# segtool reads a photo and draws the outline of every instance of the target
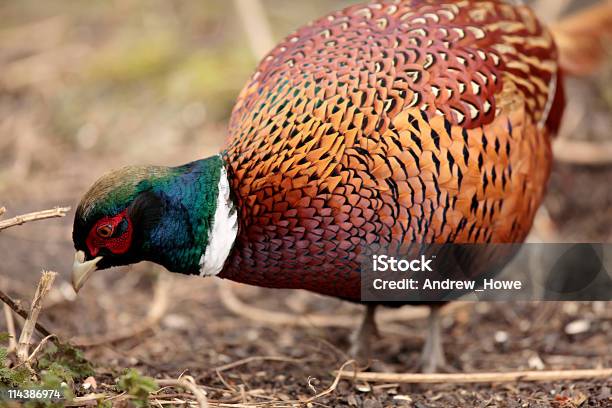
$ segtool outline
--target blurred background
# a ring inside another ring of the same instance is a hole
[[[266,38],[254,39],[236,7],[239,1],[133,0],[96,1],[52,0],[0,1],[0,206],[7,207],[6,217],[59,205],[75,206],[83,193],[106,170],[129,164],[177,165],[217,153],[224,143],[228,119],[237,94],[256,66],[255,45],[279,40],[304,23],[356,1],[324,0],[295,1],[263,0],[264,31],[254,29]],[[153,296],[160,272],[150,264],[104,272],[93,278],[76,300],[68,282],[73,253],[70,215],[64,219],[34,223],[0,232],[0,288],[18,298],[30,299],[42,268],[60,272],[40,320],[64,338],[89,345],[87,354],[105,374],[124,367],[137,367],[152,375],[177,376],[186,369],[201,382],[224,390],[240,384],[290,396],[311,395],[306,379],[313,374],[321,378],[346,357],[343,353],[349,329],[357,323],[359,307],[300,292],[270,291],[231,285],[240,300],[232,313],[221,301],[215,281],[163,274],[164,287],[170,295],[163,299]],[[570,303],[553,307],[521,304],[512,309],[495,305],[471,305],[448,314],[445,325],[450,356],[459,370],[512,368],[611,366],[612,314],[608,303]],[[588,78],[567,80],[568,108],[555,167],[544,209],[538,218],[532,239],[564,241],[605,242],[612,241],[612,156],[589,161],[587,152],[607,150],[612,142],[612,58],[598,74]],[[416,313],[403,322],[399,316],[389,316],[386,336],[374,350],[388,369],[404,371],[416,363],[424,331],[423,314]],[[209,369],[248,356],[273,354],[309,360],[300,366],[284,363],[246,365],[229,374],[225,386]],[[551,21],[594,2],[543,0],[533,5],[544,20]],[[339,392],[345,402],[386,401],[389,389],[355,393],[347,386]],[[291,328],[275,324],[263,311],[280,310],[305,318]],[[112,342],[103,336],[144,323],[143,331]],[[548,390],[529,385],[529,390],[497,390],[508,394],[524,392],[547,394]],[[314,313],[318,318],[332,311],[341,318],[322,322],[307,317]],[[421,391],[426,402],[445,388],[433,387]],[[579,333],[567,332],[567,326],[577,321],[586,322]],[[149,319],[153,302],[164,302],[161,312]],[[586,150],[588,160],[574,160],[575,148]],[[478,343],[467,334],[479,329]],[[475,386],[471,393],[487,393]],[[445,396],[435,400],[444,406]]]

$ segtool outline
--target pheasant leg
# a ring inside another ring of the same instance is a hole
[[[349,353],[351,356],[360,360],[366,360],[370,357],[372,337],[373,338],[379,337],[379,335],[375,320],[375,315],[376,305],[370,305],[368,304],[365,311],[364,318],[360,327],[351,335],[351,346]]]
[[[445,367],[446,363],[442,341],[441,325],[440,306],[431,306],[431,311],[429,316],[428,329],[428,333],[425,344],[423,348],[421,358],[422,370],[426,373],[434,373]]]

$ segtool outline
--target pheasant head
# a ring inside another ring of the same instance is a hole
[[[77,209],[74,222],[73,239],[76,251],[73,273],[73,286],[78,291],[94,271],[146,261],[156,262],[170,271],[186,274],[219,273],[227,254],[223,257],[223,250],[230,252],[226,244],[221,252],[215,251],[206,259],[205,254],[212,240],[212,232],[216,212],[220,213],[225,235],[235,236],[237,228],[235,210],[231,202],[225,169],[220,155],[178,167],[132,166],[113,171],[99,179],[83,197]]]

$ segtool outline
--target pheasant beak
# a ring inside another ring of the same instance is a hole
[[[92,274],[92,273],[96,271],[98,262],[103,258],[100,256],[96,257],[96,258],[89,261],[85,261],[85,253],[82,251],[78,251],[75,255],[73,266],[72,277],[72,283],[74,290],[78,293],[79,291]]]

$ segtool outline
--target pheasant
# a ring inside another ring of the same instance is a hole
[[[360,268],[366,247],[384,248],[405,243],[513,243],[525,240],[544,194],[551,167],[551,138],[558,129],[564,106],[559,54],[552,35],[526,6],[502,0],[409,0],[379,1],[334,12],[294,32],[268,54],[241,92],[230,119],[228,144],[219,155],[177,167],[131,166],[109,173],[96,182],[81,200],[75,216],[73,238],[76,251],[72,283],[78,291],[93,271],[150,260],[176,273],[218,277],[261,287],[302,289],[351,301],[360,302]],[[425,371],[434,371],[444,364],[437,304],[433,306],[423,357]],[[374,330],[374,304],[369,305],[353,351],[366,350]]]

